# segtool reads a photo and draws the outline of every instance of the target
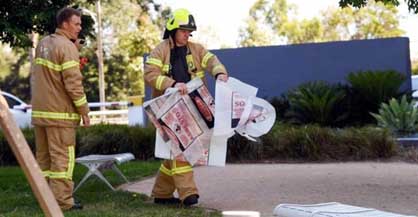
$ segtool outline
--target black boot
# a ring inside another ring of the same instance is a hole
[[[190,195],[183,200],[182,202],[184,206],[191,206],[197,204],[198,202],[199,195],[195,194],[191,194],[193,195]]]
[[[82,210],[83,209],[83,205],[78,201],[74,203],[74,204],[70,209],[70,211],[77,210]]]
[[[167,205],[176,205],[181,203],[181,201],[177,198],[173,197],[171,198],[154,198],[154,203],[158,204]]]

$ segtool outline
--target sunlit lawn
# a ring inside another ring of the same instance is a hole
[[[196,207],[192,208],[182,208],[171,206],[154,205],[150,198],[144,195],[127,192],[118,191],[114,192],[96,177],[91,178],[78,190],[75,195],[84,205],[84,209],[80,211],[68,211],[63,214],[66,216],[84,216],[88,217],[95,216],[101,217],[130,216],[182,216],[221,216],[219,212],[215,212]],[[18,166],[0,167],[0,217],[25,216],[43,216],[43,213],[38,204],[22,171]],[[118,166],[130,181],[139,180],[151,175],[155,174],[159,167],[160,162],[156,161],[145,162],[135,161]],[[110,170],[103,173],[114,186],[124,182]],[[74,179],[77,184],[80,181],[87,169],[77,164],[74,175]]]

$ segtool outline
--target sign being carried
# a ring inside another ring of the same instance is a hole
[[[225,165],[226,149],[226,143],[228,138],[233,135],[235,131],[244,136],[252,140],[256,137],[260,136],[268,132],[274,123],[275,117],[275,112],[273,107],[267,102],[261,99],[255,97],[257,88],[251,86],[243,83],[233,78],[229,78],[228,82],[222,82],[218,81],[216,85],[216,95],[215,100],[211,95],[201,79],[197,78],[187,83],[188,94],[182,95],[174,88],[167,90],[165,94],[159,97],[144,103],[144,108],[149,118],[157,130],[156,141],[155,156],[160,158],[187,161],[193,165],[208,165],[221,166]]]
[[[256,97],[258,89],[255,87],[240,81],[232,77],[230,77],[227,82],[216,81],[215,98],[215,124],[210,146],[209,165],[216,166],[225,166],[227,147],[227,140],[236,133],[241,135],[252,141],[256,141],[256,138],[267,133],[271,129],[275,122],[276,114],[274,107],[268,102],[263,99]]]
[[[201,79],[195,79],[187,83],[188,94],[182,95],[175,89],[168,89],[164,95],[144,103],[144,109],[150,120],[157,129],[155,156],[160,158],[187,161],[192,164],[208,165],[208,151],[214,124],[214,100],[203,83]]]

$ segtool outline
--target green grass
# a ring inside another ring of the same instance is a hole
[[[165,206],[153,204],[151,199],[145,195],[119,191],[112,191],[101,181],[94,177],[90,177],[82,187],[77,190],[75,197],[83,203],[84,209],[80,211],[68,211],[63,214],[67,217],[120,217],[140,216],[173,217],[194,216],[198,217],[205,216],[221,216],[219,212],[215,212],[196,207],[190,208],[181,208],[173,206]],[[10,167],[0,167],[0,217],[44,216],[42,211],[38,204],[24,175],[22,170],[15,165]],[[156,173],[161,163],[157,161],[142,162],[144,161],[136,161],[123,164],[118,166],[130,181],[136,181]],[[110,170],[104,173],[105,176],[114,187],[125,182]],[[87,169],[80,165],[76,165],[74,176],[75,183],[78,183],[84,175]]]

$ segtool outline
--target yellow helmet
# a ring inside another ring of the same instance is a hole
[[[178,9],[174,11],[172,15],[168,20],[166,24],[166,30],[171,31],[177,29],[184,29],[192,31],[195,31],[197,28],[194,19],[193,15],[191,15],[187,9]]]

